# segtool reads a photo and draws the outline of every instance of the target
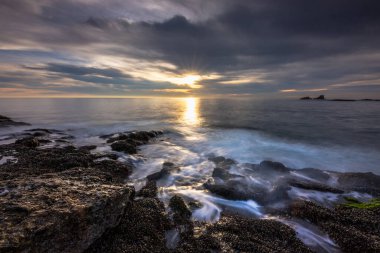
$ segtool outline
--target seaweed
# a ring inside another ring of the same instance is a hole
[[[370,200],[367,202],[362,202],[352,197],[345,197],[345,199],[347,202],[343,204],[344,206],[356,208],[363,209],[369,209],[376,208],[380,207],[380,199],[376,198],[374,198]]]

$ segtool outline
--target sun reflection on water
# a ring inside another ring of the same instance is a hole
[[[191,97],[187,98],[184,98],[184,109],[181,121],[186,125],[193,126],[197,126],[201,123],[199,115],[199,98],[196,98]]]

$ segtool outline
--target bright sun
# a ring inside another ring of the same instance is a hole
[[[188,74],[182,76],[170,78],[170,80],[169,81],[175,84],[180,85],[188,85],[192,88],[198,88],[201,86],[196,83],[202,79],[203,78],[199,75],[195,74]]]

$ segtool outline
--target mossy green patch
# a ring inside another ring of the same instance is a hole
[[[374,198],[367,202],[361,202],[358,200],[352,197],[345,197],[345,199],[347,202],[342,205],[344,205],[350,207],[362,209],[369,209],[376,208],[380,207],[380,199]]]

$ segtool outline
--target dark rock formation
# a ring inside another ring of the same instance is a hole
[[[187,224],[190,222],[191,212],[181,197],[180,197],[176,195],[170,199],[169,206],[173,212],[174,213],[173,218],[175,224],[180,225]]]
[[[380,176],[376,175],[371,172],[365,173],[356,173],[352,172],[354,173],[339,173],[338,176],[338,182],[340,186],[344,189],[348,190],[355,191],[372,194],[372,195],[376,196],[380,196]]]
[[[15,144],[22,145],[26,147],[33,148],[35,148],[39,146],[40,144],[38,140],[39,139],[37,139],[33,137],[29,137],[21,139],[20,139],[15,142]]]
[[[308,96],[300,98],[300,100],[311,100],[312,98]]]
[[[4,127],[17,126],[26,126],[30,125],[30,124],[22,122],[16,122],[9,118],[4,116],[0,115],[0,127]]]
[[[106,235],[108,231],[122,231],[127,228],[121,226],[121,220],[130,230],[132,225],[140,218],[140,225],[131,230],[131,234],[143,236],[141,244],[149,244],[157,239],[156,231],[151,230],[149,226],[155,226],[159,217],[165,220],[163,204],[156,199],[134,201],[134,189],[124,183],[133,168],[131,164],[119,162],[111,159],[101,160],[96,160],[107,155],[99,156],[89,152],[93,147],[78,148],[71,146],[60,148],[54,148],[37,149],[41,135],[48,139],[49,131],[37,131],[46,135],[38,133],[38,137],[29,137],[17,140],[14,144],[0,145],[0,156],[12,156],[17,162],[8,162],[0,166],[0,252],[82,252]],[[162,235],[159,240],[164,248],[164,229],[161,229]],[[151,247],[158,248],[153,243]]]
[[[136,154],[137,152],[137,150],[136,145],[131,143],[126,140],[122,140],[124,141],[117,141],[111,144],[111,146],[112,150],[120,152],[124,152],[130,154]]]
[[[291,206],[290,210],[292,216],[309,220],[324,230],[341,248],[345,252],[380,252],[380,208],[368,209],[360,209],[343,206],[338,206],[332,210],[315,204],[311,202],[297,201]]]
[[[137,147],[144,144],[147,144],[151,139],[156,137],[162,134],[162,132],[160,131],[141,131],[137,132],[121,133],[114,136],[113,134],[107,141],[107,143],[111,143],[111,148],[116,151],[120,152],[124,152],[129,154],[133,154],[137,153]],[[103,137],[107,138],[110,136],[105,136]]]
[[[236,215],[224,215],[217,223],[208,225],[197,237],[181,245],[176,252],[262,252],[266,253],[273,252],[312,252],[296,236],[296,232],[286,225],[274,220],[266,220],[247,218]]]
[[[144,196],[144,198],[133,201],[128,204],[125,211],[118,226],[109,230],[100,238],[87,249],[86,253],[100,252],[98,253],[109,252],[117,253],[128,252],[168,252],[165,243],[165,231],[171,229],[170,221],[166,215],[164,206],[152,193],[157,191],[153,185],[154,184],[149,184],[144,190],[136,195],[140,196]]]
[[[320,100],[325,100],[325,96],[323,95],[321,95],[315,98],[313,99]]]
[[[169,175],[170,175],[170,173],[176,170],[179,170],[179,167],[178,167],[174,164],[170,162],[164,162],[161,170],[158,172],[148,175],[147,178],[149,180],[153,180],[155,181],[165,177]]]
[[[133,189],[121,184],[108,184],[105,173],[100,171],[95,172],[93,168],[75,168],[75,169],[59,173],[49,173],[40,176],[1,181],[1,185],[5,185],[8,193],[0,198],[0,218],[1,222],[0,245],[0,252],[82,252],[108,229],[118,224],[127,204],[133,196]]]

